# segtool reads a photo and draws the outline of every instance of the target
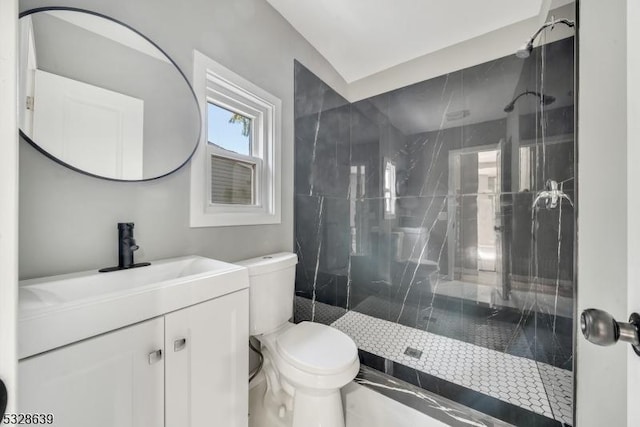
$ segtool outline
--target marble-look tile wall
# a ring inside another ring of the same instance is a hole
[[[527,60],[509,56],[353,103],[347,102],[300,63],[295,62],[295,240],[299,261],[296,278],[297,312],[297,320],[333,322],[349,310],[568,370],[572,370],[575,219],[575,175],[573,37],[537,48]],[[537,194],[545,188],[547,180],[555,180],[571,200],[548,210],[543,199],[533,207]],[[335,307],[330,314],[317,312],[320,303]]]

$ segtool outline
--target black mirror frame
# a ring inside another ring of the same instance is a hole
[[[198,135],[193,149],[185,161],[173,170],[158,176],[134,180],[121,179],[106,177],[88,172],[71,165],[61,160],[49,153],[41,147],[19,128],[19,136],[27,142],[42,154],[59,164],[79,173],[89,176],[109,181],[122,182],[145,182],[159,179],[175,173],[189,163],[199,146],[202,133],[202,112],[195,92],[190,82],[182,70],[170,56],[152,40],[129,25],[116,19],[100,13],[80,8],[61,6],[46,6],[27,10],[19,14],[19,19],[39,12],[52,11],[68,11],[85,13],[105,19],[121,25],[137,34],[156,48],[166,57],[175,68],[184,80],[194,100],[196,107],[198,118]]]

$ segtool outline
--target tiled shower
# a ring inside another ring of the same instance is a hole
[[[539,46],[526,60],[512,55],[352,103],[344,99],[300,63],[295,63],[295,245],[299,260],[296,276],[296,321],[309,320],[331,324],[351,336],[358,345],[362,364],[426,391],[437,394],[511,424],[526,426],[573,425],[573,331],[575,280],[576,163],[574,129],[574,38],[568,38]]]

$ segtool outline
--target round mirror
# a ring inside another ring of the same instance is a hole
[[[200,132],[200,111],[194,92],[184,74],[170,57],[149,39],[126,25],[99,14],[75,8],[54,7],[29,10],[20,15],[19,114],[21,136],[47,156],[72,169],[93,176],[112,180],[138,181],[155,179],[176,171],[190,159],[198,143]]]

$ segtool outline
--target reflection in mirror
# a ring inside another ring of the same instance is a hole
[[[390,219],[395,218],[396,208],[396,164],[389,159],[385,159],[384,174],[384,215],[385,219]]]
[[[20,19],[20,128],[23,136],[39,150],[60,163],[87,174],[107,179],[133,181],[154,179],[175,171],[187,162],[197,145],[200,129],[200,114],[192,89],[183,74],[166,54],[143,36],[124,25],[103,16],[77,9],[53,8],[25,12]]]

